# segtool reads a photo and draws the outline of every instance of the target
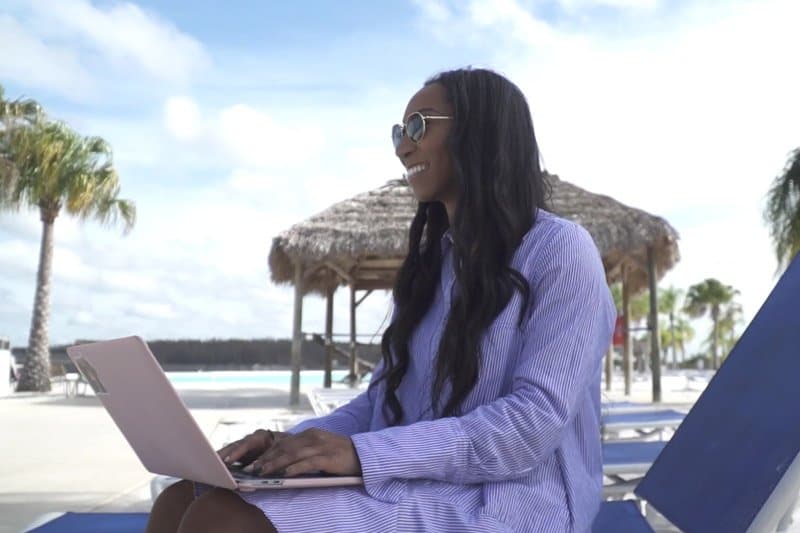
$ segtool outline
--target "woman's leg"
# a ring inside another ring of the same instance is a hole
[[[251,505],[234,493],[228,490],[215,488],[194,500],[184,514],[178,532],[184,533],[277,533],[276,529],[260,509]]]
[[[154,503],[150,515],[146,531],[148,533],[175,533],[177,530],[185,512],[194,500],[194,487],[192,482],[183,480],[176,483],[163,490]]]

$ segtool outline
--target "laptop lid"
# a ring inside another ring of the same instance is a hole
[[[85,378],[145,467],[150,472],[188,479],[230,489],[236,489],[236,483],[174,389],[146,344],[141,338],[133,336],[119,339],[68,347],[67,353]]]

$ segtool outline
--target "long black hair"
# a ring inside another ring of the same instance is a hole
[[[528,306],[530,293],[526,279],[510,265],[513,254],[535,221],[537,209],[544,208],[548,189],[540,165],[540,158],[529,107],[523,94],[517,86],[502,76],[489,70],[467,68],[440,73],[427,81],[425,85],[437,83],[444,87],[454,110],[453,125],[448,143],[454,170],[453,180],[457,191],[456,211],[451,222],[441,202],[420,202],[409,232],[409,249],[394,286],[395,318],[382,336],[383,372],[371,387],[385,379],[384,413],[391,425],[403,422],[404,412],[395,393],[407,370],[410,358],[409,339],[431,305],[440,277],[442,265],[441,238],[449,228],[453,240],[454,266],[457,285],[436,358],[436,374],[433,384],[431,409],[435,417],[460,415],[460,406],[476,383],[481,363],[480,342],[484,332],[508,303],[516,289],[522,293],[524,311]],[[448,384],[450,389],[449,397],[441,398]]]

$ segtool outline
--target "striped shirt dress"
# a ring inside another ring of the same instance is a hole
[[[518,290],[481,339],[481,365],[477,383],[464,402],[461,416],[432,419],[429,406],[436,352],[455,288],[450,235],[442,237],[443,262],[441,280],[431,307],[410,340],[411,363],[397,393],[405,414],[403,425],[389,427],[382,410],[383,382],[326,416],[304,422],[289,431],[295,433],[314,427],[351,437],[362,465],[364,487],[238,492],[249,503],[261,509],[280,532],[547,532],[587,532],[601,503],[602,481],[600,426],[600,391],[602,360],[610,344],[616,312],[596,245],[585,228],[540,209],[535,223],[516,251],[511,265],[529,281],[532,299],[521,326],[518,319],[523,300]]]

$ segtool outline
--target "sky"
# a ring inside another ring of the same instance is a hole
[[[52,344],[137,334],[149,339],[291,337],[292,288],[271,284],[267,261],[272,237],[335,202],[380,186],[404,173],[390,143],[390,126],[400,120],[408,99],[436,72],[469,65],[494,69],[518,84],[528,98],[546,169],[579,186],[664,217],[680,233],[681,260],[660,284],[684,289],[711,276],[739,290],[745,321],[749,321],[775,284],[776,263],[762,214],[766,192],[792,149],[800,145],[800,71],[796,67],[796,20],[800,19],[800,3],[793,0],[408,0],[322,2],[233,1],[222,9],[208,1],[1,0],[0,5],[0,81],[9,97],[28,96],[41,102],[51,118],[65,121],[84,135],[100,135],[111,143],[122,186],[121,197],[135,201],[139,218],[131,234],[62,216],[56,220],[50,336]],[[17,346],[27,345],[42,223],[35,212],[0,213],[0,333]],[[391,295],[385,292],[372,294],[358,310],[359,333],[378,334],[385,325]],[[306,297],[302,330],[324,331],[324,300]],[[334,331],[348,332],[348,290],[337,292]],[[707,336],[709,320],[695,321],[699,338]]]

